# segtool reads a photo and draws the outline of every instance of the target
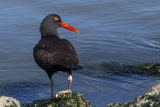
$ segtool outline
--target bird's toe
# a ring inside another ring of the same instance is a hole
[[[56,98],[58,98],[58,96],[62,94],[71,93],[71,90],[66,89],[68,90],[64,91],[61,91],[56,94]]]
[[[64,91],[67,93],[71,93],[71,90],[66,89],[68,90]]]

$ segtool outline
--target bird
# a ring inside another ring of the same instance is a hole
[[[37,65],[45,71],[46,71],[47,74],[50,80],[51,92],[51,97],[48,99],[55,99],[59,96],[58,95],[57,93],[55,97],[53,91],[53,79],[52,75],[57,72],[59,71],[66,72],[69,74],[68,81],[68,87],[66,91],[62,91],[58,93],[70,93],[71,91],[70,89],[72,81],[72,70],[78,70],[83,68],[83,67],[79,65],[79,56],[76,50],[72,44],[66,39],[61,39],[58,34],[57,29],[57,28],[62,27],[77,33],[81,33],[78,30],[65,23],[61,20],[60,16],[56,14],[49,14],[43,19],[40,25],[40,29],[41,37],[39,41],[35,46],[33,49],[33,53],[34,59]]]

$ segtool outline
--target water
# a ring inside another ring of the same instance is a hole
[[[143,93],[150,87],[159,83],[159,77],[145,76],[134,74],[123,74],[120,70],[122,64],[141,64],[154,62],[160,60],[160,39],[159,37],[160,33],[159,28],[160,30],[160,1],[158,0],[115,0],[76,0],[72,1],[58,0],[48,0],[34,1],[28,0],[24,1],[18,0],[9,0],[11,1],[1,0],[0,5],[0,15],[1,13],[0,22],[0,63],[0,95],[10,96],[18,99],[22,104],[36,100],[47,98],[50,96],[50,89],[49,80],[45,72],[36,65],[33,59],[32,53],[32,49],[39,39],[40,39],[39,26],[43,18],[50,13],[55,13],[60,15],[63,21],[81,31],[80,35],[62,28],[57,29],[62,38],[70,40],[77,50],[80,56],[81,64],[85,69],[73,72],[73,83],[71,89],[73,91],[82,93],[94,106],[99,107],[107,105],[108,103],[117,102],[122,102],[120,103],[131,101],[135,98]],[[68,75],[60,72],[53,76],[55,85],[54,88],[56,92],[67,89],[67,82]]]

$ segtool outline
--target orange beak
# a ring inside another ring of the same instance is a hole
[[[79,33],[81,32],[76,29],[63,22],[62,21],[61,26],[67,29],[75,32]]]

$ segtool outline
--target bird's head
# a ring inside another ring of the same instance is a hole
[[[75,32],[80,33],[80,31],[79,31],[65,23],[61,21],[61,20],[60,16],[59,16],[55,14],[50,14],[44,18],[40,26],[40,30],[42,37],[45,36],[49,35],[53,35],[58,36],[57,29],[59,27],[63,27],[67,29]]]

